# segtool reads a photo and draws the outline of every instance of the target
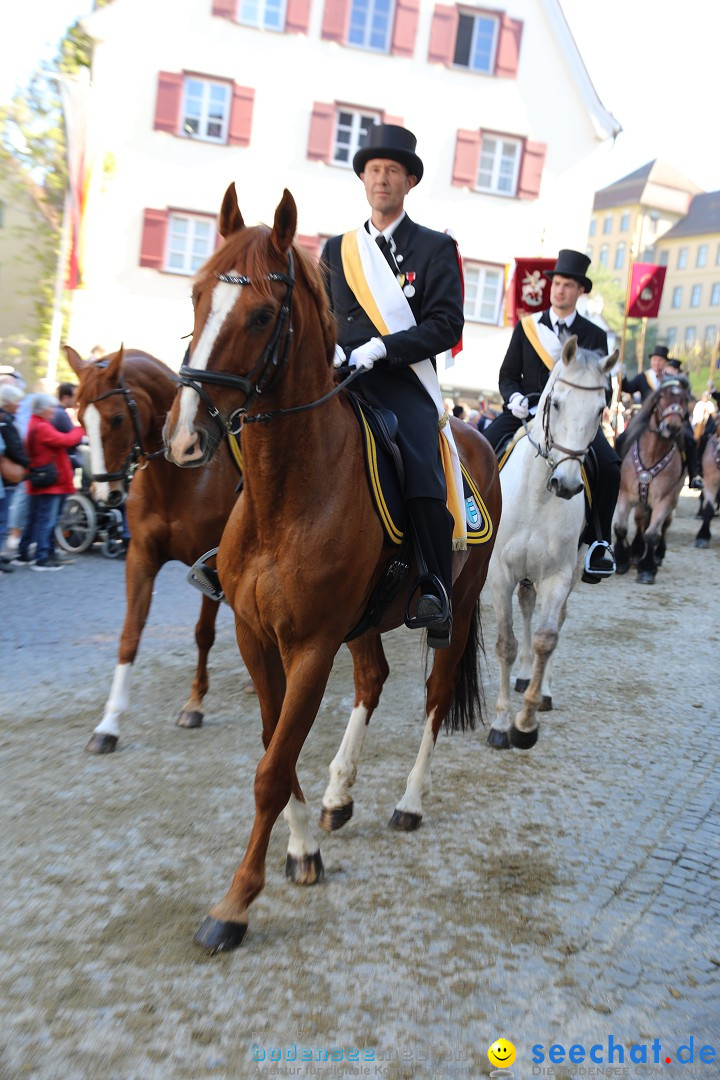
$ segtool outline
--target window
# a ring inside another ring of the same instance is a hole
[[[664,338],[669,351],[671,351],[675,344],[677,340],[677,332],[676,328],[669,328],[665,331]]]
[[[680,269],[684,269],[687,267],[688,257],[688,247],[682,247],[678,249],[677,268]]]
[[[181,127],[184,134],[205,140],[225,143],[227,139],[231,102],[230,87],[227,83],[216,83],[195,78],[186,78],[184,83],[181,119]]]
[[[714,283],[711,290],[710,305],[712,306],[716,306],[720,305],[720,283]]]
[[[623,269],[625,257],[626,246],[624,242],[620,242],[616,247],[614,265],[614,269],[619,270]]]
[[[465,262],[464,267],[465,294],[464,309],[465,318],[469,320],[493,324],[497,326],[504,287],[504,268]]]
[[[479,190],[496,192],[497,194],[512,195],[516,194],[518,174],[522,145],[520,141],[499,136],[492,136],[483,134],[482,138],[479,167],[476,186]]]
[[[694,285],[691,292],[690,307],[699,307],[701,302],[702,285]]]
[[[393,0],[352,0],[349,27],[347,40],[349,44],[385,52],[389,49],[393,10]]]
[[[682,294],[683,290],[681,286],[678,286],[673,289],[671,307],[673,308],[677,308],[681,307],[682,301]]]
[[[498,19],[484,15],[474,15],[460,12],[453,61],[455,65],[467,67],[473,70],[485,73],[493,73],[495,65],[495,55],[498,33]]]
[[[599,267],[604,269],[608,268],[609,249],[608,245],[605,243],[601,245],[599,255],[598,261]]]
[[[696,338],[696,328],[692,326],[688,326],[685,330],[684,341],[684,346],[686,350],[690,350],[695,346]]]
[[[700,244],[698,247],[696,259],[696,268],[704,268],[707,264],[708,248],[708,244]]]
[[[669,255],[669,251],[666,249],[659,252],[658,261],[659,265],[666,267],[668,266]]]
[[[705,345],[709,348],[713,348],[717,334],[717,327],[714,325],[710,325],[706,327],[705,334]]]
[[[620,224],[620,232],[624,233],[629,231],[630,221],[630,214],[626,212],[621,215]]]
[[[242,24],[262,29],[277,31],[283,31],[285,27],[285,0],[240,0],[237,12],[237,20]]]
[[[596,234],[597,219],[593,218],[590,223],[589,232],[589,236],[593,238]]]
[[[585,253],[588,259],[592,262],[593,258],[593,250],[592,246],[587,246],[589,247],[586,247]]]
[[[345,109],[338,111],[336,129],[332,155],[332,161],[337,164],[351,167],[353,158],[356,152],[366,144],[369,131],[372,126],[381,122],[380,114],[367,113]]]
[[[651,236],[656,234],[659,222],[659,213],[656,211],[652,211],[648,216],[648,231]]]
[[[214,250],[216,231],[214,219],[171,213],[168,222],[168,239],[165,269],[174,273],[192,275],[200,268]]]
[[[717,249],[715,262],[717,266],[720,266],[720,244],[719,242]]]
[[[603,234],[607,235],[612,232],[613,222],[612,215],[609,215],[604,218],[603,223]]]

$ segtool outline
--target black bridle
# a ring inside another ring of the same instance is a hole
[[[303,405],[278,409],[272,412],[248,415],[255,401],[270,389],[287,365],[293,336],[292,307],[295,280],[293,252],[288,250],[288,273],[271,272],[266,275],[265,280],[285,283],[286,289],[271,335],[258,361],[246,376],[195,368],[186,363],[189,356],[189,347],[179,371],[179,384],[195,391],[206,406],[208,413],[219,429],[221,439],[228,435],[238,435],[245,424],[256,422],[266,423],[278,417],[306,411],[325,403],[362,373],[362,369],[356,369],[332,390],[319,399]],[[245,395],[245,401],[224,420],[209,394],[203,387],[203,383],[239,390]],[[221,273],[216,275],[219,281],[239,286],[253,285],[249,276]]]
[[[536,451],[536,456],[542,457],[550,471],[546,487],[549,492],[553,475],[560,464],[567,460],[577,460],[582,463],[590,448],[594,439],[585,447],[581,449],[575,449],[564,447],[553,439],[550,429],[550,411],[554,387],[559,383],[570,386],[577,390],[589,391],[606,390],[605,385],[597,385],[585,386],[557,376],[552,387],[545,400],[542,417],[542,423],[545,447],[533,439],[529,425],[523,419],[523,423],[529,441]],[[552,450],[559,450],[562,456],[558,458],[553,456]]]
[[[135,438],[124,464],[121,470],[115,472],[97,473],[92,474],[93,481],[100,482],[106,482],[120,480],[130,480],[137,470],[146,468],[150,461],[163,455],[165,448],[149,453],[144,449],[138,408],[132,396],[132,392],[120,374],[117,387],[85,402],[86,406],[106,399],[115,395],[122,395],[132,420]]]

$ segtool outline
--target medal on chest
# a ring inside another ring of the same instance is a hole
[[[410,298],[415,295],[416,290],[415,289],[414,282],[416,279],[416,272],[409,271],[404,276],[405,283],[403,287],[403,292],[406,297]]]

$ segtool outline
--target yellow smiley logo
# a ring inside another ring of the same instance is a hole
[[[512,1065],[516,1057],[516,1050],[513,1044],[506,1039],[500,1038],[495,1041],[488,1049],[488,1057],[491,1064],[498,1067],[508,1067]]]

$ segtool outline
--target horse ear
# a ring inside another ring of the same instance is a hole
[[[78,377],[80,376],[82,372],[88,365],[73,348],[67,345],[63,346],[69,365]]]
[[[244,228],[245,224],[237,202],[237,196],[234,182],[232,182],[227,189],[224,197],[219,216],[218,223],[218,230],[221,236],[225,239],[230,235]]]
[[[608,356],[601,366],[603,373],[608,373],[615,365],[619,357],[619,350],[616,348],[612,354]]]
[[[107,376],[111,380],[119,380],[122,375],[124,362],[124,346],[122,343],[120,348],[108,364],[106,371]]]
[[[273,244],[282,254],[286,254],[290,248],[297,229],[297,209],[295,201],[288,189],[284,189],[282,200],[276,209],[271,238]]]
[[[571,335],[564,343],[561,356],[563,363],[568,364],[572,363],[575,359],[577,352],[577,335]]]

